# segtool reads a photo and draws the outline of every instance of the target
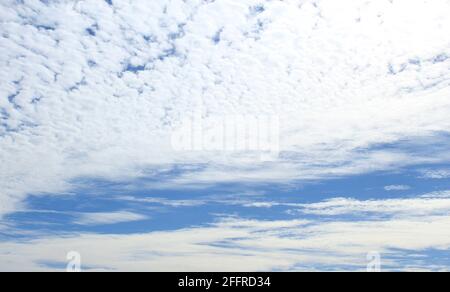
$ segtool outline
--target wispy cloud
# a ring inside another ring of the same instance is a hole
[[[434,251],[445,251],[450,249],[450,198],[449,191],[442,191],[409,198],[395,199],[362,200],[339,198],[316,203],[288,205],[298,212],[291,212],[292,219],[279,220],[245,219],[238,216],[219,216],[214,223],[171,231],[152,232],[136,234],[67,234],[62,238],[51,235],[25,239],[18,243],[6,241],[0,243],[5,265],[0,264],[0,270],[21,270],[25,265],[28,269],[37,270],[53,269],[38,263],[47,262],[61,262],[68,251],[77,250],[82,256],[85,267],[103,267],[96,270],[195,271],[232,271],[319,270],[326,266],[328,270],[364,270],[366,265],[366,254],[377,250],[382,256],[382,267],[387,270],[445,270],[449,267],[443,263],[422,261]],[[94,213],[84,215],[81,224],[109,224],[144,219],[139,215],[128,212]],[[303,219],[305,214],[317,216]]]
[[[377,216],[410,217],[411,216],[431,216],[444,215],[450,213],[450,198],[447,191],[446,192],[434,193],[426,194],[420,197],[408,198],[368,200],[359,200],[351,198],[335,198],[323,202],[308,204],[297,204],[301,208],[297,210],[299,213],[334,216],[339,215],[347,215],[362,216],[370,214]]]
[[[121,223],[127,222],[138,221],[148,219],[147,216],[125,211],[120,211],[118,212],[92,213],[84,213],[78,214],[76,221],[75,219],[75,224],[84,225],[105,225]]]
[[[176,200],[164,198],[146,197],[148,198],[139,198],[131,196],[120,196],[115,199],[130,202],[140,203],[155,204],[172,207],[185,207],[200,206],[205,204],[208,202],[205,200],[194,200],[196,199],[188,200]]]
[[[446,179],[450,178],[450,169],[426,169],[428,170],[423,170],[421,171],[422,175],[421,178],[428,179]]]
[[[427,254],[422,252],[429,249],[446,250],[450,248],[450,218],[446,216],[423,216],[399,219],[341,221],[316,221],[294,220],[280,221],[248,220],[237,217],[223,218],[218,222],[208,226],[184,229],[170,232],[156,232],[132,235],[100,235],[90,234],[67,236],[63,238],[49,237],[22,243],[6,242],[0,243],[0,248],[4,253],[0,270],[23,270],[25,265],[27,270],[44,270],[49,268],[38,265],[39,262],[60,262],[68,251],[75,250],[82,254],[83,264],[87,267],[104,267],[111,270],[170,271],[260,271],[283,270],[315,270],[325,266],[330,270],[364,270],[366,266],[366,254],[371,251],[379,251],[383,257],[383,267],[387,270],[403,270],[407,265],[429,270],[431,265],[410,257],[410,254]],[[438,269],[446,269],[444,265]]]
[[[406,191],[411,189],[411,187],[407,185],[388,185],[390,186],[386,186],[383,188],[387,191]]]

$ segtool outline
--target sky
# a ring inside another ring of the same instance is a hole
[[[450,39],[450,0],[45,0],[0,0],[0,267],[0,271],[65,271],[74,260],[85,271],[366,271],[375,254],[383,271],[449,271],[450,267]]]

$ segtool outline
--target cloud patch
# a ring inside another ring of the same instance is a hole
[[[75,224],[82,225],[92,226],[99,225],[108,225],[127,222],[139,221],[148,219],[146,216],[130,212],[124,211],[120,211],[118,212],[111,212],[89,213],[85,213],[79,214],[74,222]]]
[[[407,185],[388,185],[390,186],[386,186],[385,185],[384,190],[389,191],[406,191],[411,189],[411,187]]]

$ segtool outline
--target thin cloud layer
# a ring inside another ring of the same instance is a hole
[[[100,213],[88,213],[80,214],[75,222],[76,224],[83,225],[97,225],[114,224],[118,223],[127,222],[138,221],[146,219],[146,217],[142,215],[130,212],[122,211],[123,212]]]

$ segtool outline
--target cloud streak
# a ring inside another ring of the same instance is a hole
[[[138,221],[147,219],[147,217],[139,214],[123,211],[118,212],[100,213],[87,213],[79,214],[77,219],[75,220],[75,224],[82,225],[104,225],[121,223],[126,222]]]
[[[383,188],[387,191],[406,191],[411,189],[411,187],[407,185],[388,185],[390,186],[386,186]]]

